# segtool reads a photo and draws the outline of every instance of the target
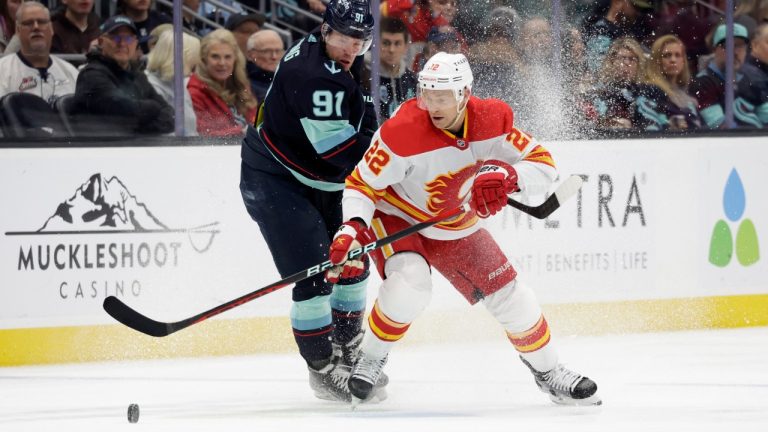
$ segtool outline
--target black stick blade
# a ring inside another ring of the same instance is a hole
[[[566,201],[572,197],[581,188],[583,181],[579,175],[573,175],[568,178],[558,187],[556,191],[545,200],[541,205],[535,206],[530,206],[508,198],[507,202],[510,206],[539,219],[544,219],[551,215],[556,210]]]
[[[117,321],[135,330],[148,335],[156,337],[163,337],[168,335],[173,332],[167,323],[159,322],[145,316],[131,308],[115,296],[107,296],[103,303],[103,309]]]

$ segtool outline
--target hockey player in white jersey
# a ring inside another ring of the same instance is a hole
[[[418,97],[408,101],[377,131],[365,156],[347,180],[343,200],[344,223],[334,238],[330,251],[330,260],[338,265],[327,273],[329,279],[352,276],[363,270],[362,259],[346,260],[346,253],[364,243],[371,231],[380,238],[444,212],[454,211],[468,202],[471,210],[372,253],[377,268],[384,280],[370,314],[361,352],[348,383],[351,393],[361,401],[368,398],[387,361],[389,352],[429,302],[432,289],[430,267],[437,269],[472,304],[480,301],[503,327],[522,361],[533,373],[536,384],[557,404],[600,405],[595,382],[562,366],[550,338],[550,329],[532,290],[515,279],[517,273],[489,232],[481,227],[480,220],[498,213],[506,204],[508,194],[518,192],[537,194],[547,191],[558,173],[548,151],[525,133],[515,128],[511,108],[500,100],[475,98],[471,93],[473,79],[469,63],[463,55],[440,52],[430,58],[419,75]]]

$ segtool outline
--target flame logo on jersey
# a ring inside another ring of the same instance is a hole
[[[427,206],[428,210],[433,214],[438,214],[444,211],[451,210],[461,206],[470,189],[470,184],[481,164],[481,161],[474,164],[466,166],[458,171],[440,175],[425,185],[425,190],[429,195]],[[444,227],[455,229],[462,229],[474,224],[476,219],[473,213],[464,213],[456,219],[451,220],[444,224],[438,224]]]

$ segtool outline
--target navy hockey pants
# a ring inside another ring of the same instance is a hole
[[[301,183],[284,167],[269,154],[266,149],[261,148],[258,154],[262,155],[256,168],[254,163],[241,163],[241,175],[240,190],[246,209],[253,220],[257,222],[269,248],[276,266],[283,278],[327,260],[331,239],[342,223],[341,197],[343,192],[326,192],[312,188]],[[324,281],[324,274],[322,273],[296,283],[292,293],[292,298],[295,302],[307,300],[316,296],[332,294],[333,285]]]

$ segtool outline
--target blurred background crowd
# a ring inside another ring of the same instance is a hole
[[[542,139],[591,138],[611,131],[680,134],[704,129],[768,129],[768,0],[735,1],[732,56],[726,54],[725,0],[565,0],[561,2],[524,0],[381,0],[378,42],[359,64],[363,81],[378,101],[381,121],[389,117],[398,105],[415,94],[416,76],[426,59],[438,51],[461,52],[468,56],[475,76],[474,95],[504,99],[513,108],[517,126]],[[174,133],[174,86],[172,2],[168,0],[0,0],[0,123],[4,137],[163,135]],[[282,56],[290,45],[319,25],[326,6],[324,0],[183,0],[183,76],[184,135],[238,138],[253,120]],[[733,100],[726,98],[726,63],[733,62]]]

